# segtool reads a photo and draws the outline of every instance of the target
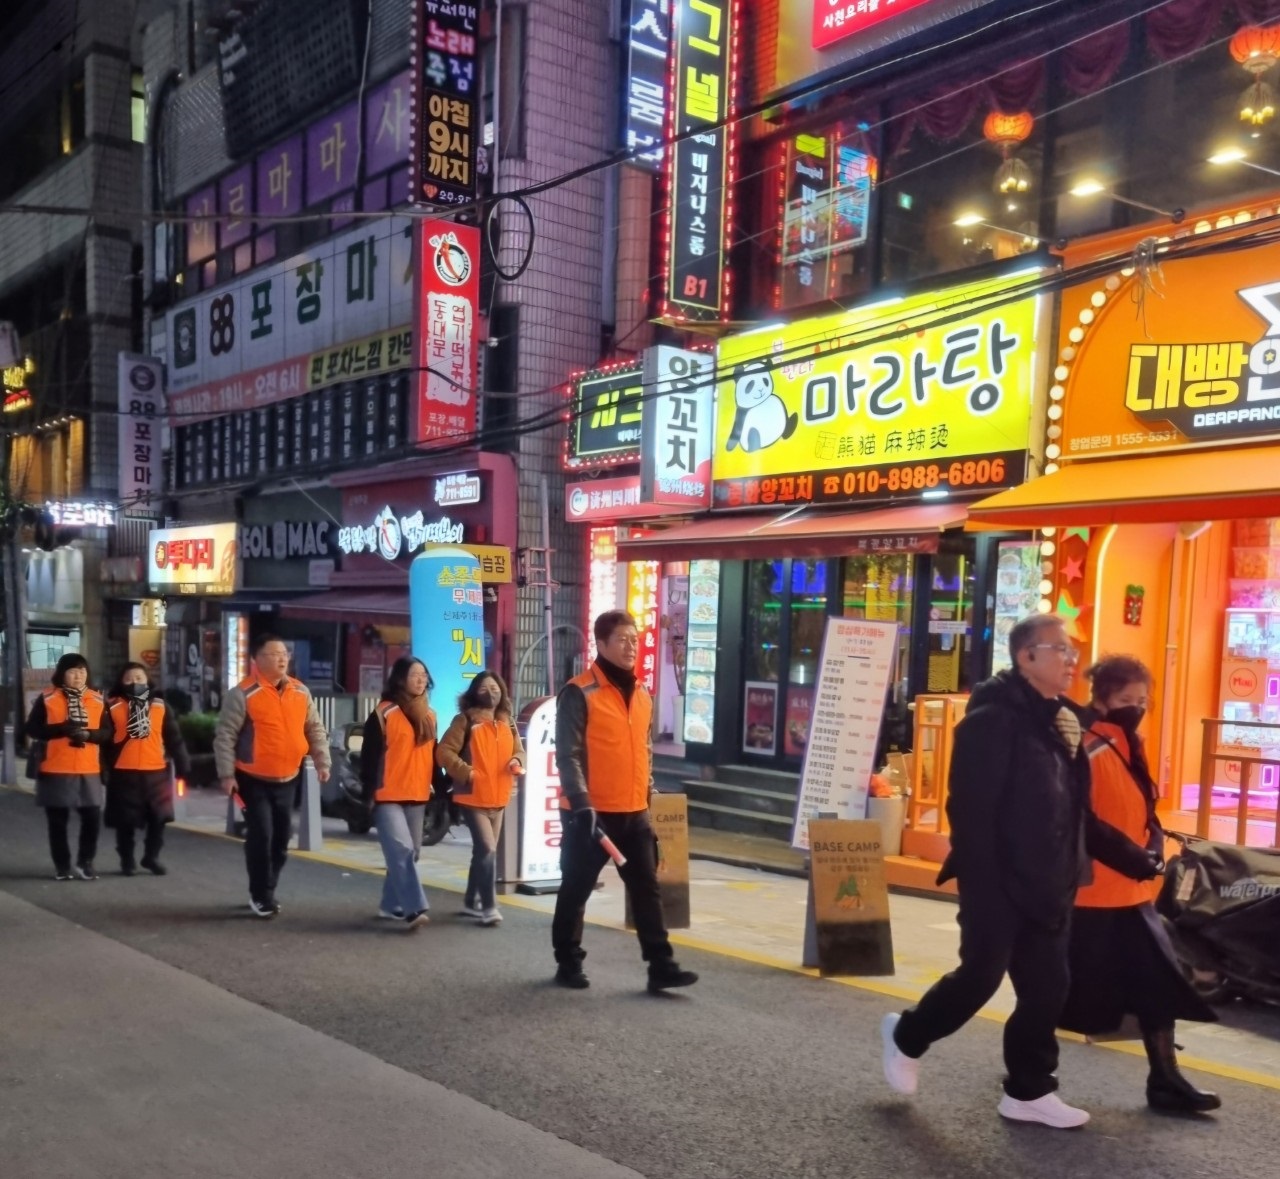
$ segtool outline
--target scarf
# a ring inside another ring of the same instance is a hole
[[[68,720],[78,728],[88,728],[88,718],[83,703],[83,689],[74,690],[64,685],[62,690],[68,701]]]
[[[150,700],[148,696],[143,697],[127,697],[128,712],[127,725],[127,737],[135,739],[147,739],[151,733]]]
[[[420,745],[436,738],[435,724],[429,706],[427,694],[416,696],[401,694],[395,697],[394,701],[400,708],[412,726],[415,736],[415,744]]]
[[[637,677],[633,671],[628,671],[612,663],[597,653],[596,664],[605,676],[621,692],[625,704],[629,707],[637,682]]]

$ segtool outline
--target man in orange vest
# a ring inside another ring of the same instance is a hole
[[[578,990],[590,986],[581,964],[586,955],[581,945],[585,905],[609,856],[600,839],[607,835],[627,862],[618,869],[628,894],[643,956],[648,964],[648,988],[651,993],[694,984],[699,976],[675,963],[661,908],[657,871],[656,841],[648,810],[652,788],[652,699],[634,675],[639,651],[636,621],[623,610],[600,614],[593,626],[598,655],[591,669],[567,683],[557,698],[556,759],[561,782],[563,832],[560,853],[562,878],[553,919],[552,936],[559,985]]]
[[[238,790],[245,804],[245,855],[249,878],[251,912],[267,919],[279,913],[274,894],[292,833],[292,806],[304,756],[310,753],[321,784],[329,778],[330,757],[327,733],[307,686],[287,674],[290,652],[278,635],[262,635],[253,643],[254,672],[225,695],[213,744],[217,771],[225,794]]]

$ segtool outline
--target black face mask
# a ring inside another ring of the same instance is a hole
[[[1145,716],[1145,708],[1135,705],[1112,709],[1107,712],[1104,719],[1108,722],[1117,724],[1127,732],[1132,733],[1136,731]]]
[[[147,696],[150,692],[150,688],[149,684],[143,683],[134,683],[127,686],[127,691],[130,696],[141,699]]]

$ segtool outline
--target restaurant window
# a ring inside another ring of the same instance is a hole
[[[840,613],[843,618],[895,622],[898,627],[897,648],[891,680],[898,694],[905,693],[909,663],[914,557],[908,554],[868,554],[844,558]]]
[[[927,641],[928,654],[926,691],[930,693],[965,693],[971,689],[970,654],[975,638],[973,631],[974,606],[977,589],[973,539],[944,538],[942,548],[931,560],[930,604]]]

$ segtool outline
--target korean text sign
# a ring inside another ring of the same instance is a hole
[[[153,530],[149,536],[148,583],[153,591],[172,594],[227,595],[235,591],[238,583],[239,563],[236,522]]]
[[[931,489],[959,491],[1011,485],[1024,477],[1029,440],[1039,299],[1034,295],[990,307],[1009,287],[987,282],[911,299],[891,308],[867,308],[725,338],[718,345],[718,388],[713,483],[715,505],[727,507],[918,498]],[[974,306],[970,314],[952,320],[947,311]]]
[[[627,34],[626,147],[628,151],[643,150],[630,162],[653,172],[661,164],[663,153],[660,143],[664,132],[668,83],[668,56],[671,34],[671,0],[633,0]]]
[[[162,365],[155,359],[121,352],[118,361],[119,415],[118,419],[119,489],[120,504],[127,510],[147,511],[156,508],[164,489],[161,425],[165,406]]]
[[[1142,453],[1208,443],[1239,444],[1280,436],[1280,247],[1272,245],[1225,254],[1162,261],[1160,297],[1145,297],[1140,318],[1133,315],[1134,295],[1144,280],[1140,274],[1116,274],[1108,289],[1096,282],[1063,291],[1062,346],[1077,349],[1066,373],[1062,449],[1065,458],[1078,459],[1117,453]]]
[[[463,205],[475,199],[479,134],[479,82],[477,66],[479,5],[462,0],[414,0],[413,101],[413,122],[415,142],[411,199],[442,205]]]
[[[709,507],[711,483],[712,419],[714,360],[712,355],[658,344],[645,352],[641,486],[644,501],[654,503]]]
[[[724,244],[730,216],[728,201],[732,146],[732,128],[718,125],[735,106],[737,0],[674,0],[671,97],[668,130],[672,136],[688,132],[697,133],[673,146],[669,154],[666,194],[665,276],[660,318],[672,321],[721,319],[726,310]]]
[[[656,692],[658,676],[658,651],[659,617],[658,596],[660,563],[648,561],[635,561],[627,564],[627,610],[636,621],[639,645],[636,668],[636,678],[652,696]]]
[[[813,11],[812,43],[815,48],[820,48],[862,31],[884,20],[917,7],[929,0],[811,0]]]
[[[478,559],[462,547],[449,545],[425,547],[410,566],[410,602],[411,648],[414,656],[426,663],[435,686],[431,692],[432,706],[440,718],[452,716],[459,696],[485,667],[484,650],[483,597]]]
[[[410,435],[415,442],[456,442],[467,439],[476,429],[477,339],[477,311],[479,299],[480,241],[477,227],[442,221],[419,222],[418,273],[420,278],[415,319],[417,335],[417,391]]]
[[[642,437],[643,407],[642,371],[632,366],[606,371],[586,373],[574,382],[571,393],[571,414],[569,446],[566,466],[573,469],[633,460],[639,457]]]
[[[530,717],[525,737],[527,773],[520,783],[521,818],[519,848],[519,876],[521,880],[556,881],[561,876],[559,850],[562,833],[560,799],[560,778],[555,756],[556,700],[550,696],[541,702]]]

